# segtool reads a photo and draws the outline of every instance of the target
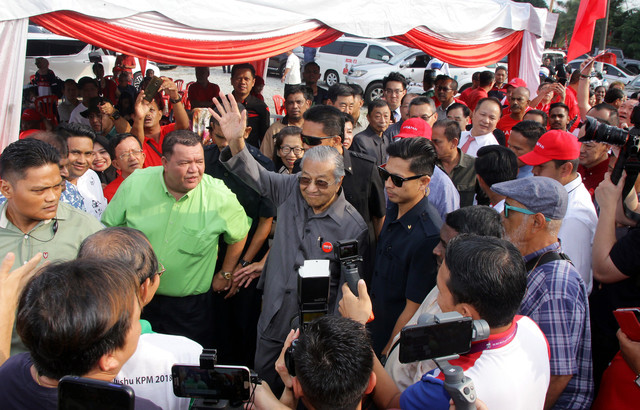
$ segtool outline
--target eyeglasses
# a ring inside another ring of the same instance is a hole
[[[330,185],[334,185],[338,180],[334,180],[334,182],[330,183],[326,181],[322,180],[317,180],[313,181],[311,178],[302,176],[298,176],[298,181],[300,186],[306,186],[310,185],[312,181],[314,182],[315,186],[319,189],[323,190],[327,189]]]
[[[326,139],[335,138],[335,136],[332,136],[318,137],[301,134],[302,141],[306,144],[310,146],[316,146],[321,144],[322,140]]]
[[[304,153],[304,148],[298,147],[282,146],[281,145],[280,150],[283,155],[287,155],[292,151],[297,156],[303,153]]]
[[[504,214],[505,218],[508,218],[509,212],[510,210],[528,215],[534,215],[537,213],[527,209],[516,207],[510,205],[505,202],[504,205]],[[545,217],[545,221],[550,221],[550,218]]]
[[[158,272],[155,273],[160,277],[166,270],[162,263],[158,262],[159,268]]]
[[[387,93],[395,95],[399,95],[405,90],[401,89],[388,89],[388,88],[383,91],[386,93]]]
[[[449,91],[453,91],[453,89],[451,88],[441,86],[438,86],[434,88],[439,91],[443,91],[447,92]]]
[[[118,159],[123,160],[127,160],[133,155],[137,156],[136,157],[140,156],[143,152],[143,150],[134,150],[126,152],[118,156]]]
[[[403,177],[393,174],[389,173],[385,168],[386,164],[384,164],[377,167],[380,176],[384,183],[390,177],[393,184],[397,187],[402,187],[404,182],[417,179],[427,175],[425,174],[417,175],[409,177]]]

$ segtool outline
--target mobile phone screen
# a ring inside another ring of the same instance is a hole
[[[133,410],[135,405],[135,397],[134,392],[130,386],[84,378],[72,376],[65,376],[60,381],[58,387],[58,409],[63,410],[92,409],[99,410]]]
[[[250,372],[247,367],[239,366],[217,366],[213,369],[202,369],[198,366],[190,365],[173,365],[172,369],[174,394],[179,397],[203,398],[208,399],[236,401],[245,401],[250,399]]]
[[[401,332],[399,357],[400,363],[407,363],[465,353],[469,351],[471,346],[473,323],[472,318],[462,318],[456,321],[429,325],[417,325],[405,327]]]

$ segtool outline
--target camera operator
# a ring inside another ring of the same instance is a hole
[[[491,334],[488,341],[473,343],[471,352],[448,362],[462,367],[466,375],[473,380],[477,393],[491,409],[542,409],[549,381],[549,359],[546,341],[543,334],[531,319],[516,314],[526,290],[526,275],[524,263],[518,250],[507,241],[496,238],[463,234],[451,240],[447,247],[444,261],[438,273],[437,284],[439,292],[438,303],[443,312],[456,312],[474,319],[485,319],[489,325]],[[448,409],[450,396],[444,389],[442,372],[436,369],[425,374],[420,381],[414,384],[401,393],[378,360],[374,358],[374,367],[377,383],[374,393],[374,401],[379,408],[424,409]],[[360,282],[357,298],[350,292],[347,286],[343,286],[344,296],[340,303],[340,313],[363,323],[370,317],[371,305],[364,283]]]
[[[273,394],[265,382],[256,386],[253,408],[258,410],[295,409],[300,399],[308,409],[360,409],[363,397],[372,392],[376,384],[376,375],[373,371],[374,359],[370,339],[363,325],[351,319],[338,316],[323,316],[310,323],[303,334],[290,331],[275,367],[285,383],[286,388],[279,401]],[[295,340],[295,346],[290,353],[293,363],[287,364],[285,359],[287,351]],[[488,410],[481,401],[476,401],[478,410]],[[366,294],[366,285],[360,280],[360,291]],[[290,374],[291,369],[295,375]]]

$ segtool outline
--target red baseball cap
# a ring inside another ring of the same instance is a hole
[[[579,158],[581,145],[573,134],[559,130],[551,130],[542,135],[537,142],[533,150],[528,153],[518,157],[524,164],[534,166],[539,165],[552,160],[574,160]]]
[[[24,121],[40,121],[42,118],[40,114],[34,109],[30,108],[27,108],[22,114],[21,119]]]
[[[513,78],[513,79],[509,81],[507,85],[509,86],[518,87],[527,87],[527,84],[523,79],[519,78]]]
[[[400,130],[400,132],[393,138],[408,138],[423,137],[431,140],[432,130],[430,125],[426,121],[418,117],[414,117],[416,118],[411,118],[404,121]]]

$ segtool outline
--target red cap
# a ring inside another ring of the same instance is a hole
[[[519,78],[513,78],[513,79],[509,81],[507,85],[509,86],[518,87],[527,87],[527,84],[523,79]]]
[[[23,121],[39,121],[42,119],[40,114],[34,109],[30,108],[28,108],[22,113],[22,117],[21,117]]]
[[[574,160],[579,158],[581,145],[573,134],[559,130],[552,130],[547,132],[540,137],[532,151],[519,157],[520,160],[527,165],[536,166],[552,160]]]
[[[400,130],[400,132],[393,138],[408,138],[423,137],[431,140],[432,130],[430,125],[424,120],[418,117],[415,118],[411,118],[404,121]]]

